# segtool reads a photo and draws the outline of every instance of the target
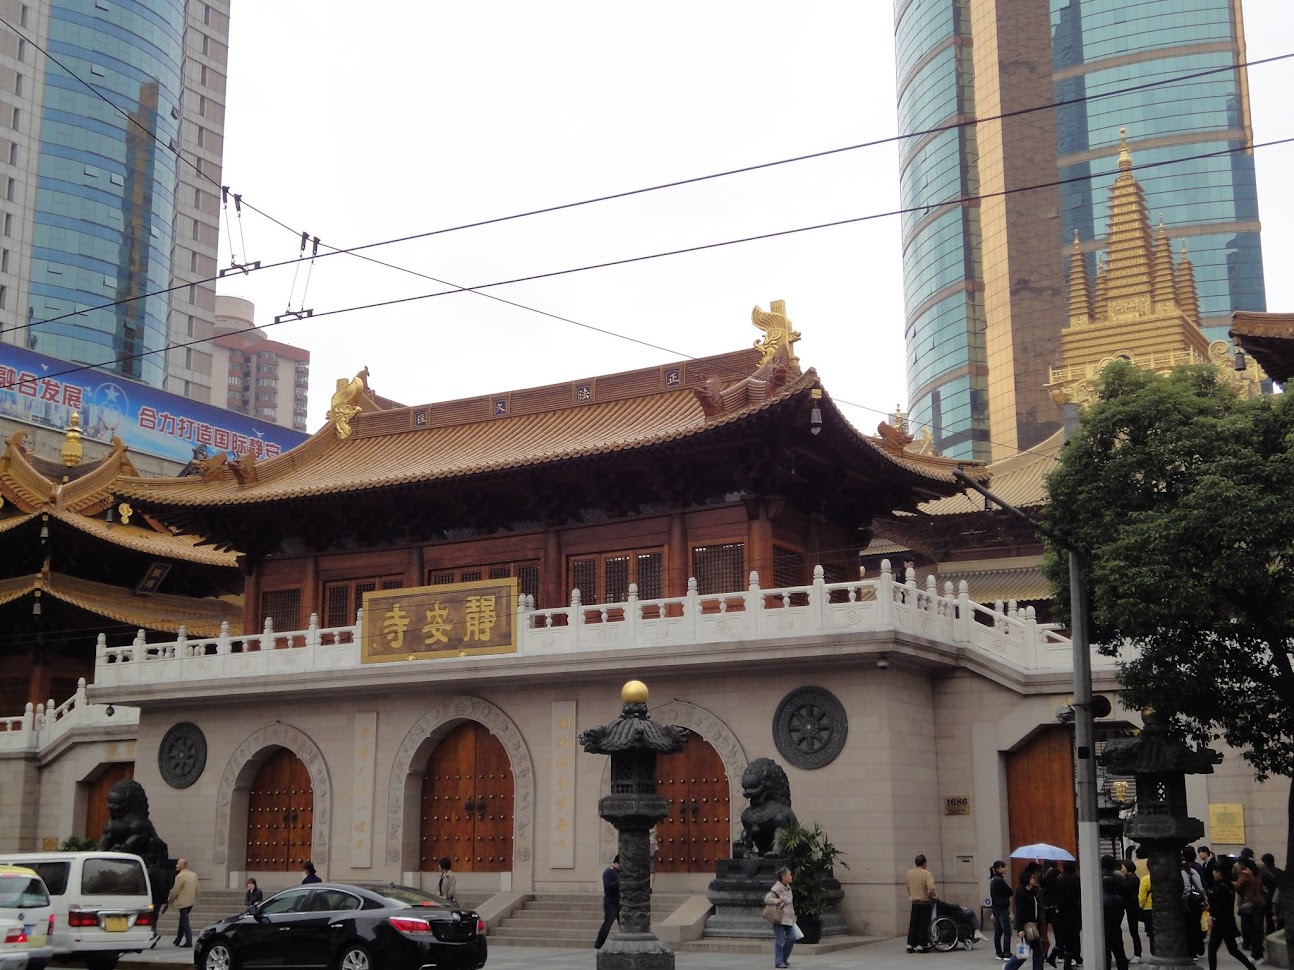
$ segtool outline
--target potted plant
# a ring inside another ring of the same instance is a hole
[[[815,944],[821,939],[822,916],[829,907],[838,903],[843,896],[839,883],[834,877],[834,867],[850,868],[843,858],[843,852],[831,842],[819,823],[806,827],[797,823],[783,830],[783,856],[791,869],[793,880],[794,905],[798,924],[804,935],[804,943]]]

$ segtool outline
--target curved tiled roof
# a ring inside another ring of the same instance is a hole
[[[228,623],[231,635],[241,634],[242,610],[235,604],[223,600],[164,594],[136,596],[119,587],[56,573],[37,573],[0,580],[0,604],[12,602],[40,590],[42,594],[92,613],[140,628],[175,633],[182,623],[188,636],[211,637],[219,635],[221,623]]]
[[[436,406],[359,414],[352,418],[353,436],[341,440],[331,422],[299,447],[254,466],[254,475],[221,467],[208,478],[156,479],[119,479],[116,494],[163,507],[258,504],[335,493],[357,492],[532,467],[562,461],[636,450],[691,438],[781,406],[819,386],[815,371],[794,376],[765,399],[708,419],[691,387],[637,393],[612,400],[539,409],[529,413],[492,417],[488,414],[436,425]],[[905,471],[916,485],[933,485],[942,493],[956,483],[952,475],[958,461],[889,451],[880,441],[857,432],[824,396],[821,400],[871,465]],[[414,427],[413,413],[432,414],[427,427]]]
[[[1001,499],[1018,508],[1036,507],[1045,503],[1047,496],[1045,484],[1046,476],[1057,467],[1057,460],[1064,443],[1064,430],[1057,432],[1033,448],[992,464],[986,470],[991,473],[990,489]],[[924,503],[920,506],[920,513],[939,516],[954,515],[984,511],[985,498],[979,493],[967,490],[958,494]]]
[[[93,537],[118,546],[161,558],[171,559],[218,567],[233,568],[237,566],[237,555],[201,545],[202,540],[198,536],[163,533],[136,525],[110,524],[102,519],[56,510],[50,513],[51,517]]]

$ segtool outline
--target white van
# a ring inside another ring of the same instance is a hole
[[[0,865],[0,941],[0,968],[7,970],[15,963],[16,951],[25,951],[20,963],[31,970],[43,970],[53,954],[51,935],[54,922],[51,897],[39,875],[29,868]],[[19,932],[13,933],[11,921],[15,921]]]
[[[121,953],[139,952],[149,947],[156,919],[146,867],[140,857],[126,853],[90,851],[86,852],[49,852],[0,855],[0,863],[27,867],[41,876],[49,892],[54,920],[52,936],[53,954],[65,961],[84,962],[89,970],[113,970]]]

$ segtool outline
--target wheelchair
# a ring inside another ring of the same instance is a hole
[[[930,946],[939,951],[948,952],[960,945],[967,951],[972,950],[976,942],[980,939],[978,921],[973,911],[957,905],[939,900],[933,910],[929,933]]]

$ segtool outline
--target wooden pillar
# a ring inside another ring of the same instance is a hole
[[[771,521],[768,515],[767,502],[758,501],[756,514],[748,517],[748,532],[746,554],[746,572],[755,571],[759,574],[761,586],[772,587],[773,542]]]
[[[812,570],[819,565],[825,565],[822,561],[820,518],[815,514],[809,514],[805,538],[806,562],[806,570],[808,574],[800,581],[806,583],[812,581]]]
[[[691,571],[686,516],[680,511],[675,511],[670,516],[666,553],[664,595],[668,597],[685,596]]]
[[[260,613],[260,589],[259,562],[250,562],[248,567],[251,571],[245,580],[244,591],[244,633],[248,635],[262,631],[265,617],[257,615]]]
[[[424,557],[421,545],[410,546],[408,561],[406,568],[405,583],[406,588],[420,587],[426,584]]]
[[[29,680],[29,694],[26,701],[34,705],[44,703],[51,698],[51,669],[45,662],[33,659]]]
[[[556,608],[567,605],[568,591],[564,590],[564,565],[560,530],[550,527],[545,536],[545,545],[541,567],[540,605],[544,608]]]
[[[302,589],[302,614],[300,618],[300,628],[305,628],[309,622],[309,617],[313,614],[321,614],[320,605],[321,592],[318,574],[318,557],[313,555],[306,559],[303,572]]]

